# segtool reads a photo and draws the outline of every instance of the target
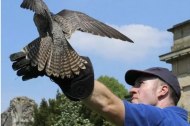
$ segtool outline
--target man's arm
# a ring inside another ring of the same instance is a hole
[[[122,100],[115,95],[103,84],[95,80],[94,89],[91,95],[87,98],[83,100],[82,100],[84,104],[88,106],[90,109],[94,110],[110,121],[118,126],[123,126],[124,122],[125,110],[124,105]]]

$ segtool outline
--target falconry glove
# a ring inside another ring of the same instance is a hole
[[[37,66],[31,66],[31,63],[29,59],[27,59],[26,53],[22,52],[17,52],[19,53],[15,53],[10,56],[10,60],[14,62],[13,63],[12,66],[15,71],[17,71],[17,75],[22,77],[22,80],[25,81],[31,79],[39,77],[37,76],[42,76],[46,75],[47,76],[60,87],[64,94],[71,100],[76,101],[87,98],[92,92],[93,91],[94,83],[94,73],[92,65],[90,59],[87,57],[81,57],[88,62],[86,65],[86,69],[81,69],[81,70],[79,75],[75,75],[71,78],[66,78],[62,79],[61,77],[48,76],[44,71],[38,71]]]
[[[90,59],[87,57],[81,57],[84,59],[88,62],[86,65],[86,69],[83,69],[81,70],[79,75],[74,75],[74,77],[70,78],[60,79],[62,78],[57,78],[52,76],[50,77],[55,83],[59,85],[59,86],[62,90],[65,95],[71,100],[76,101],[87,98],[92,92],[94,87],[94,73],[92,65]]]

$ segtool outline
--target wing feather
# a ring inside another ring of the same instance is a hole
[[[83,32],[86,32],[91,33],[95,35],[106,36],[110,38],[112,38],[119,39],[124,41],[133,42],[131,39],[126,36],[115,29],[93,18],[83,13],[75,11],[67,10],[63,10],[61,11],[55,15],[54,16],[54,20],[58,22],[63,28],[63,30],[69,35],[67,36],[71,36],[71,35],[74,31],[79,30]]]
[[[46,38],[42,38],[41,40],[39,52],[38,68],[39,72],[40,71],[44,70],[45,67],[51,51],[51,48],[50,48],[52,41],[51,37],[44,37]]]
[[[77,75],[79,74],[81,69],[85,69],[85,63],[87,63],[86,61],[81,58],[71,46],[66,39],[61,40],[63,41],[61,45],[57,46],[56,44],[51,43],[50,50],[51,48],[51,51],[47,50],[49,51],[47,52],[51,52],[47,54],[49,55],[46,62],[45,70],[48,76],[54,75],[53,76],[57,77],[66,78],[64,77],[71,78],[74,74]]]
[[[46,16],[47,12],[50,12],[47,6],[43,1],[44,0],[23,0],[23,1],[20,6],[22,8],[31,10],[38,14],[45,16]]]
[[[38,65],[38,53],[40,45],[40,38],[38,38],[34,40],[33,41],[23,48],[24,52],[26,52],[27,56],[27,58],[32,59],[31,61],[31,65],[34,66]]]

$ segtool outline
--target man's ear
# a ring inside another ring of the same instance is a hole
[[[169,86],[165,84],[163,85],[161,85],[158,90],[158,97],[159,99],[164,97],[167,96],[168,92],[169,94]]]

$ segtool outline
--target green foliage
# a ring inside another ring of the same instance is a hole
[[[61,104],[60,103],[59,109],[63,110],[62,111],[61,113],[57,118],[57,122],[52,126],[85,126],[83,125],[88,126],[94,126],[86,117],[85,119],[83,113],[81,113],[81,110],[82,106],[81,102],[74,102],[69,100],[64,96],[63,95],[62,100],[66,101],[65,103]]]
[[[59,114],[55,113],[56,108],[52,108],[54,107],[52,104],[53,100],[55,103],[55,100],[51,99],[50,99],[48,103],[45,99],[42,99],[41,103],[38,109],[36,106],[34,113],[34,122],[33,126],[49,126],[53,124],[53,120],[52,120],[55,116],[60,114],[60,111]]]
[[[118,80],[114,79],[116,78],[105,76],[100,76],[98,79],[98,81],[102,82],[104,84],[116,95],[122,99],[128,96],[128,92],[125,88],[123,84],[119,83]]]
[[[93,111],[92,111],[82,104],[82,102],[75,102],[71,101],[58,91],[57,90],[56,98],[54,99],[50,99],[47,101],[43,98],[39,106],[35,108],[34,117],[34,122],[33,126],[112,126],[114,125],[107,121],[102,117]],[[112,77],[111,78],[107,76],[101,76],[98,80],[103,83],[118,96],[121,98],[127,97],[128,93],[126,89],[125,89],[123,85],[118,82],[117,80]]]

